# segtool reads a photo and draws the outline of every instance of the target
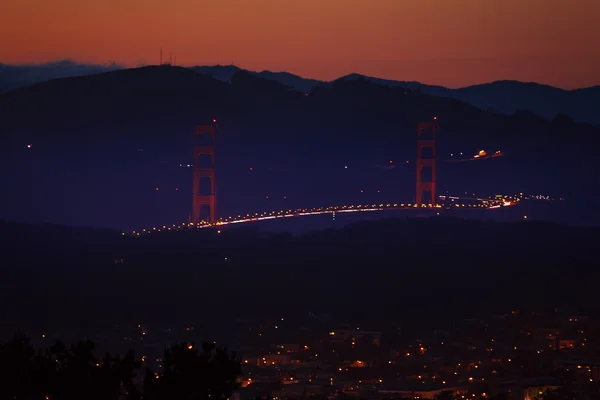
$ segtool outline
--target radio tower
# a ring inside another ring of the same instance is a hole
[[[195,224],[201,222],[201,214],[203,206],[208,206],[210,209],[206,222],[212,223],[216,222],[216,204],[215,181],[215,125],[202,125],[195,128],[194,164],[193,169],[193,197],[192,222]],[[200,179],[206,179],[210,180],[210,193],[201,193],[200,184]],[[205,165],[201,165],[201,156],[205,156],[210,158],[210,164]],[[199,142],[204,143],[205,140],[207,143],[209,138],[211,144],[198,144]]]
[[[428,203],[434,205],[436,204],[436,136],[439,126],[436,121],[438,117],[434,117],[432,122],[423,122],[418,124],[417,137],[416,181],[416,196],[415,203],[420,206]],[[431,169],[431,180],[424,180],[423,175],[423,171],[426,167]],[[423,149],[431,149],[431,156],[427,158],[423,157]],[[423,203],[423,192],[427,192],[427,201]]]

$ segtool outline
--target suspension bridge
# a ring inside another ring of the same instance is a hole
[[[482,198],[463,197],[443,195],[437,197],[436,138],[439,127],[436,116],[431,121],[421,122],[417,127],[416,190],[413,203],[372,203],[345,205],[338,205],[314,208],[281,209],[223,217],[217,217],[216,175],[215,170],[215,148],[217,125],[214,119],[212,125],[200,125],[195,128],[194,136],[196,140],[193,153],[193,200],[190,220],[168,225],[163,225],[131,231],[130,235],[137,236],[172,230],[217,228],[223,226],[261,221],[308,216],[331,214],[362,213],[409,210],[425,211],[438,214],[443,210],[491,210],[516,205],[520,202],[520,197]],[[206,181],[208,190],[202,191],[201,181]],[[496,152],[493,157],[501,156],[501,152]]]

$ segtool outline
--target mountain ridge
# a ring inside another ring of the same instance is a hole
[[[490,161],[451,164],[439,169],[440,193],[480,193],[487,196],[499,193],[538,193],[567,198],[580,198],[585,205],[593,196],[594,186],[579,184],[597,179],[596,151],[600,137],[600,129],[564,117],[549,121],[525,110],[508,116],[481,109],[457,99],[427,95],[415,90],[387,87],[364,79],[335,81],[328,85],[318,85],[308,95],[287,85],[243,71],[235,72],[229,84],[183,67],[152,66],[50,81],[0,95],[0,171],[0,186],[11,195],[0,198],[1,218],[99,226],[136,228],[157,222],[186,220],[189,208],[191,169],[182,167],[191,163],[194,125],[218,122],[219,213],[224,216],[265,210],[316,207],[333,204],[359,204],[366,199],[380,203],[411,200],[414,190],[415,129],[418,123],[436,117],[442,129],[436,141],[440,164],[453,153],[475,154],[479,149],[500,150],[507,156]],[[590,221],[596,208],[576,207],[574,221]],[[395,168],[387,172],[375,167],[392,161]]]
[[[593,104],[600,103],[600,85],[574,89],[565,89],[535,82],[525,82],[514,80],[498,80],[487,83],[471,85],[459,88],[449,88],[438,85],[432,85],[414,81],[402,81],[373,77],[357,73],[352,73],[330,81],[322,81],[314,79],[308,79],[286,72],[274,72],[268,71],[256,72],[248,71],[265,79],[275,80],[303,92],[307,93],[319,86],[328,85],[339,80],[350,80],[363,79],[391,87],[399,87],[414,90],[419,90],[423,93],[439,97],[446,97],[458,99],[482,109],[488,109],[509,115],[521,110],[529,110],[549,120],[561,114],[566,114],[572,117],[575,121],[600,125],[600,117],[594,109]],[[215,70],[224,69],[229,69],[233,66],[217,66],[205,68],[201,67],[193,67],[208,74]],[[227,74],[220,71],[213,77],[222,77]],[[236,67],[238,71],[243,69]]]
[[[421,91],[422,93],[440,97],[449,97],[463,101],[485,110],[490,110],[509,115],[521,110],[529,110],[549,120],[560,114],[567,114],[577,121],[600,125],[600,117],[593,106],[600,103],[600,85],[575,89],[564,89],[534,82],[524,82],[513,80],[500,80],[457,88],[450,88],[413,81],[403,81],[372,77],[357,73],[352,73],[330,81],[324,81],[306,78],[289,72],[264,70],[259,72],[247,70],[235,65],[214,65],[185,67],[205,75],[209,75],[221,81],[229,82],[237,72],[244,71],[265,79],[279,82],[304,93],[308,93],[319,86],[326,86],[338,80],[346,80],[365,79],[383,85]],[[50,75],[34,74],[30,73],[36,66],[23,66],[20,75],[18,66],[0,65],[0,93],[46,80],[71,76],[79,76],[125,69],[115,64],[106,66],[82,65],[67,61],[45,64],[38,68],[50,70]],[[64,73],[56,72],[60,67],[66,68]]]
[[[354,109],[379,114],[379,121],[387,125],[392,120],[401,120],[407,127],[421,120],[437,115],[444,119],[446,127],[465,131],[464,127],[485,122],[494,126],[528,123],[538,124],[536,129],[548,129],[556,120],[564,127],[575,123],[566,115],[550,119],[526,109],[507,115],[488,108],[477,107],[466,101],[446,96],[436,96],[416,88],[386,85],[380,81],[354,74],[328,83],[315,86],[308,94],[291,85],[231,66],[226,71],[235,73],[226,82],[222,73],[218,79],[214,75],[198,73],[195,69],[163,65],[124,69],[83,76],[59,78],[12,90],[0,95],[0,112],[3,116],[4,128],[13,130],[26,129],[33,121],[24,114],[39,113],[38,117],[47,115],[50,121],[59,123],[70,119],[87,118],[97,113],[111,111],[105,118],[113,118],[121,112],[124,118],[139,119],[140,115],[127,115],[137,106],[157,97],[139,112],[146,114],[149,106],[166,114],[172,111],[186,114],[190,120],[192,102],[208,113],[200,119],[212,120],[216,114],[241,113],[245,115],[260,107],[266,113],[269,108],[284,109],[287,117],[320,114],[319,121],[324,119],[348,123],[347,116],[340,115]],[[284,115],[272,115],[271,121],[279,121]],[[23,115],[22,126],[19,122],[19,115]],[[73,115],[73,109],[79,110],[78,115]],[[361,117],[365,124],[373,123]],[[151,120],[157,116],[148,114]]]

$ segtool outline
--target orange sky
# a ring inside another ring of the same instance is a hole
[[[535,81],[570,88],[600,84],[600,0],[0,0],[0,62],[12,64],[70,59],[81,62],[105,63],[111,61],[131,66],[159,62],[159,48],[176,55],[177,62],[185,65],[234,64],[252,70],[285,70],[307,77],[329,80],[352,72],[399,80],[412,80],[455,87],[501,79]]]

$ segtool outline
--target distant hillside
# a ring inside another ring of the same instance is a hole
[[[53,62],[43,64],[21,65],[9,65],[0,63],[0,93],[13,89],[53,79],[94,74],[121,69],[122,67],[116,64],[103,65],[83,64],[79,64],[69,60]]]
[[[598,113],[596,104],[600,104],[600,86],[573,90],[566,90],[546,85],[513,81],[499,81],[457,89],[453,89],[411,81],[397,81],[365,76],[358,74],[350,74],[340,79],[353,80],[361,78],[383,85],[418,90],[429,95],[454,98],[468,103],[482,109],[510,115],[520,110],[528,110],[550,120],[561,114],[567,114],[576,121],[600,125],[600,113]],[[0,64],[0,93],[13,89],[57,78],[91,74],[119,69],[117,65],[102,66],[77,64],[69,61],[27,66],[12,66]],[[316,87],[330,83],[312,79],[308,79],[286,72],[260,71],[262,72],[246,71],[261,78],[276,81],[304,93],[308,93]],[[217,65],[213,66],[195,66],[189,68],[204,75],[209,75],[221,81],[229,83],[234,75],[243,70],[235,65]]]
[[[354,73],[338,78],[344,80],[360,80],[358,79],[366,80],[382,85],[392,87],[399,87],[408,89],[415,90],[423,91],[427,89],[430,90],[439,90],[438,94],[447,94],[446,90],[447,92],[452,90],[441,86],[437,86],[427,85],[419,82],[413,81],[403,81],[391,80],[379,78]],[[444,97],[450,97],[449,95]]]
[[[323,84],[324,82],[318,80],[302,78],[302,77],[286,72],[280,72],[262,71],[257,73],[258,76],[264,79],[274,80],[296,89],[302,92],[307,93],[309,92],[317,86]]]
[[[243,70],[235,65],[228,65],[226,66],[218,65],[215,66],[202,66],[190,67],[190,69],[202,74],[211,76],[214,78],[224,82],[231,83],[232,77],[238,72]]]
[[[35,140],[43,139],[49,131],[58,137],[90,140],[94,137],[162,137],[167,132],[174,138],[184,139],[193,125],[216,118],[228,132],[229,140],[239,146],[273,146],[294,144],[293,153],[310,147],[312,151],[327,153],[329,147],[338,145],[343,136],[346,149],[360,148],[359,142],[386,143],[387,147],[414,145],[414,128],[418,122],[437,116],[444,129],[440,144],[445,151],[474,151],[478,148],[498,148],[528,157],[545,158],[552,157],[548,151],[559,151],[570,148],[586,151],[600,139],[599,129],[575,123],[565,115],[549,121],[531,112],[521,111],[508,116],[489,110],[475,107],[466,102],[443,96],[427,95],[413,83],[410,90],[400,86],[390,87],[360,76],[342,78],[328,84],[314,87],[310,94],[284,83],[231,67],[217,70],[220,80],[183,67],[151,66],[141,68],[120,70],[87,76],[56,79],[0,94],[0,134],[14,139],[20,136]],[[312,140],[321,143],[319,148],[310,145]],[[269,76],[289,78],[286,74]]]
[[[600,104],[600,86],[571,90],[566,90],[532,82],[501,81],[455,89],[412,81],[404,81],[390,80],[356,74],[350,74],[339,79],[349,80],[364,79],[382,85],[418,90],[425,94],[441,97],[448,97],[457,99],[473,105],[479,108],[509,115],[521,110],[528,110],[550,120],[561,114],[567,114],[576,121],[600,125],[600,113],[598,113],[596,104]],[[284,72],[277,73],[266,71],[253,73],[265,79],[274,80],[303,92],[309,92],[317,86],[330,83],[306,78]],[[214,77],[220,80],[229,82],[234,74],[241,69],[235,66],[213,66],[211,67],[192,67],[197,71]]]
[[[351,80],[361,78],[392,87],[399,87],[419,90],[423,93],[435,96],[454,98],[468,103],[482,109],[507,114],[512,114],[520,110],[528,110],[550,120],[561,114],[566,114],[572,117],[575,121],[584,122],[600,125],[600,113],[598,113],[596,104],[600,104],[600,85],[584,89],[566,90],[530,82],[529,83],[514,81],[499,81],[457,89],[451,89],[440,86],[427,85],[417,82],[409,82],[379,79],[355,74],[341,78]]]
[[[224,66],[218,65],[216,66],[205,66],[191,67],[193,70],[203,74],[212,76],[216,79],[226,82],[231,82],[231,80],[236,73],[240,71],[245,71],[264,79],[276,81],[290,87],[292,87],[301,92],[306,93],[310,92],[315,87],[325,82],[312,79],[308,79],[286,72],[272,72],[267,70],[259,72],[247,71],[233,65]]]
[[[600,114],[597,106],[600,102],[600,86],[573,90],[565,90],[535,83],[527,83],[512,81],[499,81],[488,84],[472,86],[450,91],[449,97],[453,97],[484,109],[491,109],[504,113],[511,113],[518,109],[528,109],[548,119],[552,119],[558,114],[566,114],[572,117],[575,121],[586,122],[600,125]],[[427,91],[427,93],[435,94],[435,90]]]
[[[440,164],[455,152],[475,153],[479,149],[502,150],[506,157],[489,162],[439,166],[440,190],[486,194],[527,192],[585,199],[576,209],[578,221],[589,221],[596,209],[589,201],[596,187],[580,183],[596,181],[598,175],[597,154],[600,129],[576,122],[565,116],[549,121],[525,110],[508,116],[482,109],[453,98],[433,96],[400,87],[393,88],[364,79],[341,79],[314,88],[310,93],[243,71],[236,71],[228,83],[183,67],[152,66],[78,77],[56,79],[0,94],[0,190],[11,195],[0,197],[0,217],[16,219],[120,228],[131,228],[186,220],[189,214],[191,170],[182,166],[190,164],[194,125],[218,121],[219,214],[224,216],[275,209],[380,201],[411,200],[414,193],[415,126],[436,116],[442,128],[437,141]],[[387,172],[375,167],[393,161],[395,168]]]
[[[40,134],[39,129],[58,131],[67,136],[74,129],[88,131],[110,129],[115,132],[125,127],[133,128],[188,125],[218,117],[228,124],[229,132],[256,132],[255,140],[287,141],[301,134],[305,141],[313,137],[323,141],[338,141],[341,131],[347,141],[354,141],[370,130],[369,141],[387,137],[392,132],[410,132],[409,138],[395,135],[389,138],[395,143],[413,143],[412,133],[417,122],[437,116],[455,144],[475,142],[473,146],[507,146],[518,142],[522,149],[546,147],[578,128],[582,137],[593,137],[593,128],[575,125],[567,118],[561,123],[550,123],[532,113],[520,112],[507,117],[452,98],[424,94],[415,83],[410,91],[401,86],[389,87],[364,77],[341,78],[328,84],[314,87],[310,95],[278,80],[264,78],[258,74],[230,67],[213,71],[221,80],[199,73],[194,69],[166,66],[140,67],[86,76],[56,79],[11,91],[0,96],[0,132],[27,132],[34,137]],[[268,76],[289,79],[288,75],[272,74]],[[546,137],[545,143],[538,143],[540,134]]]

